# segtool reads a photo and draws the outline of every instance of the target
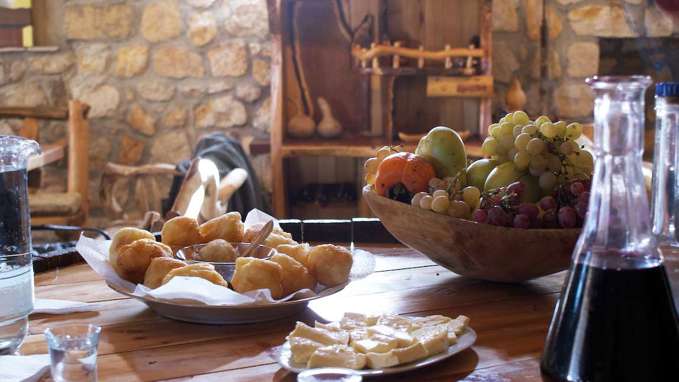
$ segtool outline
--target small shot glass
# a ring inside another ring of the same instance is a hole
[[[51,372],[54,382],[97,382],[97,370],[96,366],[98,345],[101,327],[89,324],[64,324],[46,329],[45,334],[48,344],[51,363]]]

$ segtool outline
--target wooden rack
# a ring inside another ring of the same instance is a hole
[[[271,161],[274,215],[280,218],[288,217],[286,162],[289,158],[313,157],[366,158],[374,155],[376,149],[385,145],[402,145],[404,150],[413,150],[416,144],[395,139],[395,123],[401,127],[420,124],[427,129],[442,123],[437,114],[456,115],[459,120],[458,126],[472,130],[473,137],[466,143],[469,156],[480,156],[480,140],[476,135],[483,136],[491,118],[492,79],[491,74],[491,0],[426,0],[416,2],[405,0],[267,0],[273,42],[272,53],[272,98]],[[311,98],[311,105],[304,105],[313,114],[314,99],[321,96],[327,99],[337,112],[336,118],[344,125],[344,134],[336,139],[311,138],[302,139],[286,137],[287,123],[301,108],[302,100]],[[338,2],[348,7],[352,26],[369,14],[375,19],[371,41],[352,41],[341,28],[334,28]],[[462,72],[452,66],[453,60],[460,58],[481,60],[482,73]],[[416,104],[413,109],[427,109],[422,120],[414,115],[407,120],[395,119],[396,111],[406,110],[405,105]],[[419,85],[423,93],[401,96],[398,88],[401,77],[408,86]],[[453,108],[442,106],[451,97],[471,100]],[[479,35],[479,48],[468,48],[468,40],[472,35]],[[302,66],[307,65],[300,82],[294,60]],[[356,215],[368,211],[357,206]],[[465,110],[464,116],[455,111]]]

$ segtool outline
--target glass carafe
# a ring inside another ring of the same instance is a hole
[[[648,76],[596,77],[587,80],[595,95],[594,125],[595,165],[588,211],[582,232],[574,251],[572,264],[549,328],[541,364],[542,371],[552,380],[565,381],[668,381],[679,376],[679,326],[661,255],[651,234],[650,214],[642,171],[644,116],[644,94],[651,81]]]
[[[31,259],[31,240],[27,185],[27,166],[29,158],[39,152],[38,144],[33,141],[14,136],[0,136],[0,354],[13,353],[24,339],[28,324],[27,318],[33,308],[33,271]]]

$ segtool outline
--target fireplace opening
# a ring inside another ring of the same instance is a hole
[[[679,38],[599,38],[599,56],[599,75],[632,75],[639,74],[651,76],[654,82],[673,81],[679,80]],[[654,142],[655,116],[654,87],[646,93],[645,157],[651,158]]]

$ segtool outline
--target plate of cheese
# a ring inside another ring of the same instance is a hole
[[[288,335],[285,343],[273,350],[273,355],[284,369],[297,373],[309,369],[327,367],[338,367],[352,369],[358,374],[364,376],[378,376],[404,372],[420,368],[446,359],[472,346],[476,340],[476,334],[469,326],[469,318],[461,315],[454,319],[443,315],[435,315],[423,317],[410,317],[390,314],[378,315],[368,315],[357,313],[345,313],[342,320],[325,324],[317,321],[313,327],[298,321],[294,330]]]

